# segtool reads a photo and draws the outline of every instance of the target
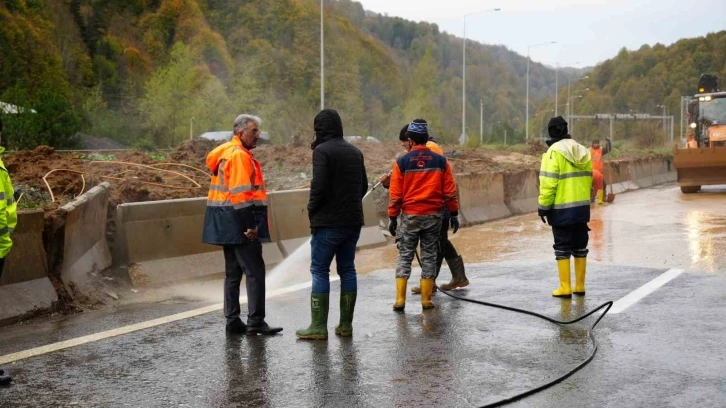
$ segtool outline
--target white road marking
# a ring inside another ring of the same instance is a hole
[[[27,350],[5,355],[0,357],[0,365],[42,355],[77,346],[102,340],[109,338],[127,334],[165,324],[198,316],[222,310],[224,305],[220,303],[164,317],[130,325],[93,334],[59,342]],[[303,283],[271,291],[266,294],[266,298],[270,298],[298,291],[312,286],[312,281]],[[339,276],[331,276],[329,281],[333,282],[339,280]],[[241,297],[240,304],[247,304],[247,297]]]
[[[611,314],[617,314],[624,311],[637,302],[672,280],[674,279],[685,271],[681,269],[670,269],[624,297],[615,302],[609,312]]]

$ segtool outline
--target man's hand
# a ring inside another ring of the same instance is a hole
[[[395,217],[389,217],[389,224],[388,229],[390,233],[393,237],[396,237],[397,224],[397,218]]]
[[[390,182],[391,178],[390,174],[385,174],[380,177],[379,177],[378,181],[382,184],[384,188],[388,189],[390,185]]]
[[[457,216],[452,216],[450,219],[450,225],[453,230],[453,234],[456,234],[460,227],[460,224]]]
[[[543,223],[548,224],[548,221],[549,211],[540,209],[538,209],[538,217],[539,215]]]
[[[249,229],[245,232],[245,236],[250,240],[253,240],[257,238],[258,230],[256,226],[255,228]]]

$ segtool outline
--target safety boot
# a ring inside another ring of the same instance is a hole
[[[458,256],[453,258],[447,258],[446,261],[451,271],[452,277],[451,282],[439,286],[443,290],[451,290],[468,286],[469,282],[465,274],[465,269],[462,257]]]
[[[433,292],[434,283],[434,279],[420,279],[421,295],[421,301],[423,309],[430,309],[435,307],[434,303],[430,300]]]
[[[336,334],[344,337],[351,337],[353,332],[352,322],[353,318],[355,305],[357,296],[357,292],[341,292],[340,301],[340,322],[335,331]]]
[[[10,375],[4,375],[6,374],[4,370],[1,367],[0,370],[0,386],[9,385],[12,381],[12,377],[8,376]]]
[[[329,309],[329,294],[311,294],[311,325],[306,329],[301,329],[296,331],[296,335],[298,339],[311,340],[327,340],[328,336],[327,324]]]
[[[574,268],[575,270],[576,284],[572,294],[582,296],[586,295],[585,294],[586,259],[588,258],[582,257],[574,257]]]
[[[398,311],[406,309],[405,308],[406,294],[407,278],[396,278],[396,301],[393,306],[393,309]]]
[[[560,287],[556,290],[552,292],[552,296],[556,297],[565,298],[571,298],[572,296],[571,284],[570,269],[570,258],[565,259],[558,259],[557,262],[559,274],[560,282]]]
[[[421,294],[421,290],[420,286],[413,286],[411,289],[412,294]],[[438,290],[439,289],[435,286],[434,285],[433,293],[437,292]]]

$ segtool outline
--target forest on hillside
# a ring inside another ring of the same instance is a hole
[[[726,30],[697,38],[681,40],[669,46],[658,44],[651,46],[645,45],[634,51],[623,49],[615,57],[596,66],[589,74],[589,78],[577,82],[572,88],[574,114],[587,115],[612,113],[663,115],[663,105],[667,116],[673,115],[675,122],[675,139],[679,137],[680,131],[681,97],[697,94],[700,74],[717,74],[722,80],[726,79]],[[645,147],[649,145],[670,144],[670,135],[666,137],[661,120],[616,122],[615,131],[618,138],[628,140],[634,139],[636,147]],[[609,131],[609,121],[582,120],[576,122],[574,136],[586,140],[607,135]],[[541,103],[537,110],[554,110],[554,99]],[[559,107],[563,112],[567,103],[566,92],[560,92]],[[531,128],[539,132],[540,123],[530,123]]]
[[[21,113],[3,116],[9,148],[29,148],[43,143],[58,147],[77,147],[76,132],[114,139],[127,145],[166,147],[177,144],[191,135],[216,130],[229,130],[236,113],[251,112],[263,117],[263,126],[277,142],[286,142],[295,132],[306,136],[312,132],[312,119],[319,108],[319,2],[310,0],[64,0],[48,2],[39,0],[2,0],[0,10],[0,101],[20,107]],[[394,138],[402,124],[414,117],[427,117],[440,140],[454,142],[461,134],[461,39],[441,32],[435,24],[417,23],[364,11],[359,3],[348,0],[326,0],[325,10],[326,106],[340,110],[348,135],[369,135],[384,139]],[[467,42],[467,127],[469,134],[478,135],[480,100],[484,104],[485,123],[498,122],[498,128],[523,127],[526,59],[500,46],[491,46]],[[555,72],[533,62],[531,76],[531,94],[534,102],[554,95]],[[561,82],[578,73],[571,70],[562,70]]]
[[[207,131],[230,130],[233,117],[242,112],[258,114],[275,142],[283,143],[296,133],[307,139],[312,132],[312,119],[319,109],[320,7],[316,0],[1,0],[0,9],[0,101],[17,106],[21,112],[2,115],[6,126],[4,141],[12,150],[46,144],[61,148],[79,146],[78,132],[117,140],[125,145],[150,148],[174,146],[190,137]],[[401,125],[415,117],[427,117],[437,138],[453,144],[461,133],[462,39],[440,31],[435,24],[413,22],[365,11],[359,3],[349,0],[325,0],[325,106],[340,110],[347,134],[393,139]],[[578,114],[634,111],[656,113],[654,106],[665,102],[671,112],[678,112],[679,97],[691,92],[700,72],[724,73],[725,32],[680,42],[668,48],[661,45],[623,52],[593,69],[589,79],[578,82],[578,86],[591,88],[575,103]],[[499,142],[505,130],[511,143],[524,140],[526,58],[503,47],[467,41],[467,133],[478,141],[480,102],[483,106],[486,142]],[[531,71],[530,132],[536,136],[555,98],[555,70],[534,62]],[[583,75],[582,70],[560,69],[560,85]],[[595,123],[576,124],[583,135],[596,135],[602,129]],[[638,130],[633,123],[618,131],[629,136]],[[567,92],[560,92],[559,109],[564,112]]]

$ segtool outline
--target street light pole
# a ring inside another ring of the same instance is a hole
[[[465,144],[467,140],[466,135],[466,21],[467,17],[474,15],[487,13],[492,12],[497,12],[501,10],[500,8],[495,8],[488,10],[477,12],[465,14],[463,17],[463,45],[462,52],[463,56],[462,75],[462,81],[463,79],[462,88],[462,129],[460,139],[460,144]]]
[[[569,104],[570,96],[570,87],[572,82],[575,82],[583,79],[587,79],[589,78],[589,74],[588,76],[581,77],[573,80],[569,80],[568,83],[568,102]],[[569,123],[570,119],[571,114],[572,116],[571,110],[572,109],[569,109],[567,115],[567,120]]]
[[[659,107],[663,109],[663,128],[666,138],[668,137],[668,133],[666,121],[667,109],[667,105],[663,104],[664,105],[657,105],[657,107]]]
[[[194,116],[193,118],[192,116],[190,119],[190,140],[193,140],[193,123],[195,120]]]
[[[483,144],[483,99],[480,99],[480,143]]]
[[[527,51],[527,63],[526,86],[526,111],[525,126],[526,140],[529,141],[529,87],[530,81],[529,77],[530,69],[530,49],[534,47],[553,44],[557,44],[556,40],[551,42],[548,42],[530,45],[528,46]]]
[[[321,0],[320,3],[320,83],[321,81],[320,90],[320,109],[323,110],[325,105],[324,97],[325,93],[324,72],[324,4],[324,0]]]
[[[559,67],[556,63],[555,67],[556,69],[556,87],[555,104],[554,117],[558,116],[558,90],[559,88],[558,83],[558,79]]]

